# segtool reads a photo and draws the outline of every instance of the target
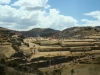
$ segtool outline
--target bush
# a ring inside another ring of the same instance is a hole
[[[25,73],[14,70],[14,68],[10,68],[10,66],[7,70],[6,75],[25,75]]]
[[[0,63],[5,65],[5,63],[6,63],[4,58],[3,57],[0,61]]]
[[[28,47],[29,47],[29,43],[23,43]]]
[[[6,64],[7,66],[15,68],[19,66],[19,64],[17,62],[13,61],[8,61],[10,62],[6,62]]]

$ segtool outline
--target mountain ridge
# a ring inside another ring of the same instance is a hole
[[[35,28],[33,29],[32,29],[28,31],[22,31],[21,33],[26,36],[33,37],[38,37],[39,36],[44,37],[48,37],[53,35],[61,31],[57,30],[56,30],[49,28]]]
[[[0,27],[0,30],[9,30],[16,33],[19,33],[25,36],[30,37],[49,37],[53,36],[58,37],[75,37],[76,35],[81,36],[88,35],[93,33],[100,32],[100,26],[96,26],[94,27],[90,26],[87,26],[83,27],[75,27],[67,28],[61,31],[52,29],[50,28],[34,28],[30,30],[26,31],[19,31],[11,30],[6,28]]]

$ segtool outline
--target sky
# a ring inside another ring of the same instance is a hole
[[[50,28],[58,30],[64,30],[64,29],[76,26],[100,26],[100,0],[0,0],[0,27],[8,28],[9,29],[21,31],[25,31],[30,30],[34,28]]]

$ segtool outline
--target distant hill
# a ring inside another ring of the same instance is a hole
[[[13,30],[2,27],[0,27],[0,30],[5,31],[9,31],[11,33],[20,35],[22,34],[18,31]],[[1,33],[0,32],[0,34],[1,34]]]
[[[68,28],[54,35],[54,36],[61,37],[66,37],[66,38],[70,37],[68,38],[73,37],[78,37],[76,36],[82,37],[95,34],[99,34],[97,33],[100,32],[100,26],[93,27],[89,26],[85,27],[76,27]]]
[[[49,28],[34,28],[34,29],[27,31],[22,31],[21,34],[22,34],[29,37],[40,37],[38,36],[44,37],[48,37],[53,35],[59,32],[60,32],[60,31]]]
[[[50,28],[35,28],[28,31],[16,31],[8,29],[1,27],[0,26],[0,30],[9,30],[9,31],[14,33],[21,34],[28,37],[40,37],[38,36],[43,37],[48,37],[52,36],[59,37],[64,37],[68,38],[73,37],[77,37],[77,36],[81,37],[94,34],[98,34],[99,31],[100,33],[100,26],[93,27],[89,26],[85,26],[87,27],[76,27],[68,28],[64,30],[61,31],[52,29]]]
[[[1,27],[0,26],[0,30],[9,30],[9,29]]]

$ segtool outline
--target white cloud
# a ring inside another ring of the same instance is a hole
[[[100,26],[100,11],[92,11],[94,12],[86,13],[83,15],[94,17],[92,18],[96,18],[96,20],[83,19],[81,21],[86,23],[82,24],[82,26]]]
[[[75,26],[77,23],[77,19],[76,21],[73,17],[69,16],[60,15],[60,12],[58,10],[54,9],[50,9],[50,11],[47,16],[44,16],[40,17],[40,22],[43,26],[40,27],[48,27],[57,29],[61,30],[65,28]]]
[[[72,27],[77,25],[77,20],[70,16],[67,16],[61,15],[59,10],[55,9],[51,9],[50,7],[51,6],[47,4],[48,0],[19,0],[15,2],[13,2],[15,3],[10,5],[12,6],[8,5],[0,5],[0,26],[1,26],[12,29],[19,30],[28,30],[33,28],[35,27],[50,28],[48,27],[61,30],[66,28],[68,27]],[[46,9],[50,10],[48,11],[50,12],[46,12]]]
[[[92,12],[83,14],[85,15],[93,17],[94,18],[98,18],[96,19],[100,20],[100,11],[94,11]]]
[[[18,0],[17,2],[13,2],[15,3],[11,5],[14,6],[18,6],[22,9],[29,10],[38,10],[48,8],[51,6],[49,5],[47,5],[48,0]]]
[[[9,4],[11,1],[12,0],[0,0],[0,4]]]

